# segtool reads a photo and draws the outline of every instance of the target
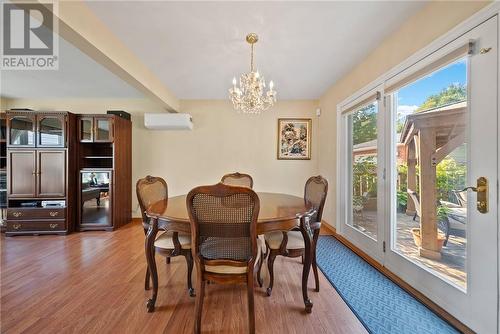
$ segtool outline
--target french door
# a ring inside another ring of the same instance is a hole
[[[340,167],[340,233],[393,272],[473,330],[479,333],[498,333],[498,203],[499,119],[497,106],[498,86],[498,20],[496,15],[388,80],[382,85],[342,108],[340,128],[340,153],[343,158]]]

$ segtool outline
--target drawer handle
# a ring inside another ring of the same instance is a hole
[[[49,224],[49,226],[51,229],[55,229],[58,225],[59,224],[51,223],[53,224]]]
[[[49,215],[52,217],[54,217],[58,216],[59,212],[55,211],[56,212],[52,211],[48,213],[50,214]]]
[[[22,212],[13,212],[13,216],[17,218],[21,216],[22,216]]]
[[[13,229],[18,230],[21,228],[21,224],[14,224],[12,225]]]

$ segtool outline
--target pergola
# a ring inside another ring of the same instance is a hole
[[[441,255],[438,244],[437,211],[436,166],[450,153],[466,141],[466,125],[467,105],[465,101],[446,106],[412,114],[407,116],[400,139],[407,149],[407,156],[406,160],[408,169],[407,176],[407,186],[409,194],[417,192],[417,182],[419,182],[419,199],[417,203],[408,199],[407,214],[413,215],[418,211],[420,218],[420,226],[421,246],[419,250],[420,256],[435,259],[440,259]],[[419,176],[417,180],[417,163],[419,167]],[[419,204],[419,208],[414,207]]]

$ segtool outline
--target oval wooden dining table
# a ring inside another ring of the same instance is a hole
[[[312,259],[311,247],[312,237],[309,229],[305,226],[299,224],[300,217],[309,212],[313,208],[310,204],[305,202],[303,198],[291,195],[278,193],[257,192],[260,202],[260,208],[257,225],[257,234],[260,235],[268,232],[277,231],[286,231],[296,227],[300,229],[304,237],[305,243],[305,249],[303,270],[302,277],[302,294],[306,312],[311,313],[313,304],[308,296],[307,285]],[[146,256],[153,285],[152,297],[148,301],[147,305],[149,311],[153,311],[156,300],[158,288],[158,280],[153,247],[151,247],[154,243],[158,230],[175,231],[182,233],[191,233],[190,222],[186,202],[186,195],[182,195],[169,198],[167,204],[163,201],[156,202],[149,206],[145,213],[152,219],[157,219],[157,224],[150,224],[148,232],[146,236]]]

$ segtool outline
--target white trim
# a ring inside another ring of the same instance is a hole
[[[384,73],[377,78],[354,93],[339,103],[337,109],[341,108],[345,110],[345,106],[352,103],[353,100],[357,100],[361,96],[381,85],[387,81],[420,61],[448,44],[475,27],[490,18],[500,13],[500,2],[495,2],[480,10],[464,21],[456,26],[446,33],[412,55],[405,60]]]

